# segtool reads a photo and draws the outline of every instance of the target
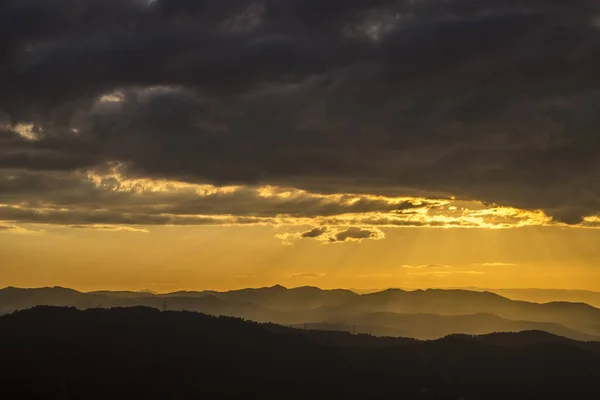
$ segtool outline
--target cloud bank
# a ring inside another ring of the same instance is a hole
[[[379,227],[410,226],[501,227],[556,223],[596,227],[600,208],[600,78],[600,4],[590,0],[467,0],[418,2],[403,0],[153,0],[23,1],[5,0],[0,9],[0,221],[105,227],[117,225],[290,224],[313,226],[305,238],[345,241],[380,238]],[[447,202],[470,201],[470,208]],[[322,226],[341,230],[332,235]]]

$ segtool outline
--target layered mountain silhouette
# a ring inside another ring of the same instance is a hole
[[[557,335],[584,341],[600,341],[600,337],[580,332],[555,323],[523,321],[515,321],[501,318],[491,314],[477,314],[450,316],[444,316],[433,314],[403,314],[382,312],[359,315],[353,318],[348,322],[341,322],[335,323],[331,322],[319,323],[296,324],[293,326],[300,329],[306,327],[310,329],[342,331],[357,333],[366,333],[378,336],[387,336],[406,337],[424,339],[436,339],[456,333],[465,333],[477,335],[487,334],[493,332],[516,332],[532,330],[543,331]]]
[[[504,289],[491,289],[467,288],[467,290],[482,291],[489,291],[511,299],[542,303],[555,301],[578,302],[586,303],[595,307],[600,307],[600,292],[581,290],[547,289],[537,289],[533,288],[529,289],[512,289],[508,288]]]
[[[580,342],[538,331],[495,334],[481,336],[453,335],[434,341],[422,341],[398,338],[380,338],[369,335],[294,329],[272,324],[261,324],[228,317],[214,317],[192,312],[165,312],[145,307],[78,310],[74,308],[37,307],[0,317],[0,392],[4,398],[34,399],[193,399],[202,398],[237,399],[260,398],[313,399],[487,399],[576,399],[593,398],[600,375],[600,345],[594,342]]]
[[[237,317],[260,322],[269,322],[298,327],[308,326],[316,329],[368,333],[380,336],[399,336],[423,339],[437,339],[453,333],[482,334],[497,332],[515,332],[527,330],[539,330],[578,340],[589,341],[600,340],[600,310],[583,303],[556,302],[536,303],[513,300],[491,292],[463,290],[424,290],[408,291],[396,289],[361,295],[348,290],[324,290],[314,287],[305,287],[290,289],[277,285],[273,287],[222,292],[209,291],[199,292],[178,292],[166,294],[155,294],[147,292],[119,292],[101,291],[85,293],[60,287],[33,289],[8,288],[0,290],[0,313],[7,313],[40,305],[69,306],[81,309],[142,306],[173,310],[186,310],[202,312],[207,314]]]
[[[450,290],[462,290],[484,292],[492,292],[511,299],[531,302],[542,303],[554,302],[558,301],[563,302],[572,302],[585,303],[600,309],[600,292],[587,290],[567,289],[551,289],[529,288],[483,288],[475,286],[468,286],[466,287],[445,287],[439,289]],[[380,292],[386,289],[350,289],[357,293],[364,294]]]

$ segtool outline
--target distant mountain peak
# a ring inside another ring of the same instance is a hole
[[[19,287],[9,286],[1,290],[20,291],[41,291],[45,290],[64,291],[80,293],[77,290],[60,286],[52,286],[33,288],[25,288]]]
[[[277,290],[288,290],[287,288],[279,284],[277,284],[273,286],[268,289]]]
[[[299,287],[291,289],[289,290],[307,291],[316,291],[320,292],[325,290],[322,289],[314,286],[303,286]]]
[[[406,292],[405,290],[397,288],[390,288],[379,292],[374,292],[377,293],[399,293]],[[415,291],[420,291],[418,290],[417,290]]]

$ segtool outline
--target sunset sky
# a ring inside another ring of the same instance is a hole
[[[242,288],[274,285],[356,289],[450,287],[524,288],[528,287],[600,290],[600,7],[597,1],[503,0],[236,0],[224,1],[204,0],[7,0],[0,2],[0,286],[65,286],[83,290],[119,289],[163,291]]]

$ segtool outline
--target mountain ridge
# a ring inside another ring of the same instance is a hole
[[[419,338],[432,338],[451,333],[487,333],[495,330],[510,331],[524,328],[541,328],[569,337],[582,340],[592,340],[600,336],[600,310],[585,303],[562,302],[536,303],[510,299],[492,292],[480,291],[433,289],[409,291],[401,289],[388,289],[377,293],[360,294],[347,290],[323,290],[312,285],[289,289],[279,285],[269,287],[243,289],[223,292],[211,291],[183,291],[161,294],[127,291],[106,291],[82,292],[60,286],[28,289],[11,287],[0,289],[0,314],[41,305],[64,306],[75,306],[81,309],[144,306],[177,310],[191,310],[209,314],[237,317],[260,322],[270,322],[287,325],[310,323],[326,326],[345,324],[345,329],[351,325],[361,325],[374,332],[405,334]],[[373,322],[374,315],[384,315],[388,312],[385,323]],[[429,315],[430,322],[423,322],[425,318],[414,315]],[[444,325],[456,328],[457,332],[448,331]],[[497,319],[486,318],[485,314],[494,315]],[[371,320],[365,321],[367,314]],[[416,329],[410,326],[422,326]]]

